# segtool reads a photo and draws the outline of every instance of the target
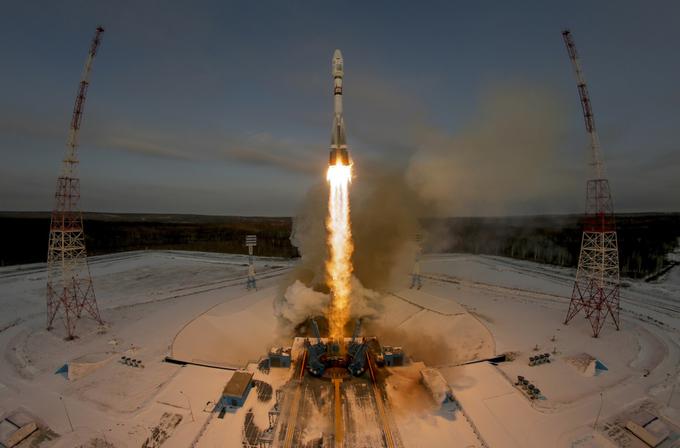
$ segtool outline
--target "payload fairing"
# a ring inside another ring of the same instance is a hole
[[[344,75],[342,54],[339,49],[336,49],[333,56],[332,63],[332,73],[334,80],[334,113],[330,152],[329,165],[350,165],[350,161],[347,149],[344,124],[343,116],[342,103],[343,77]]]

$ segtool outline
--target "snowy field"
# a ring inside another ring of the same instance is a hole
[[[407,369],[395,369],[387,382],[389,400],[405,447],[465,446],[516,447],[616,447],[606,435],[613,422],[643,403],[675,431],[680,424],[680,387],[676,388],[680,364],[680,266],[653,283],[627,280],[622,292],[622,331],[606,325],[598,339],[591,338],[588,323],[581,316],[563,326],[574,271],[496,257],[443,254],[426,257],[422,262],[424,285],[420,291],[398,288],[380,297],[383,313],[370,325],[385,344],[401,345],[416,360],[440,369],[464,411],[439,407],[417,388],[418,375]],[[0,367],[0,420],[20,410],[59,435],[40,446],[63,447],[94,446],[136,447],[147,446],[240,447],[245,419],[265,428],[271,403],[252,391],[243,407],[219,418],[213,410],[234,367],[255,371],[255,379],[278,389],[289,379],[290,370],[273,369],[268,374],[258,371],[256,364],[270,346],[284,343],[289,336],[280,333],[271,307],[292,265],[288,260],[256,258],[259,291],[246,292],[246,256],[150,250],[90,258],[95,290],[106,328],[99,328],[87,318],[78,321],[79,340],[65,342],[57,324],[56,332],[44,331],[46,270],[39,264],[0,268],[0,348],[4,357]],[[520,374],[540,388],[544,398],[531,401],[514,383]],[[600,361],[609,369],[597,376],[573,362],[584,354]],[[67,363],[80,368],[82,376],[70,380],[55,371]],[[539,353],[551,353],[552,363],[530,367],[527,359]],[[135,368],[117,362],[123,354],[143,361],[145,368]],[[508,352],[513,360],[494,365],[482,360]],[[213,367],[164,363],[166,356]]]

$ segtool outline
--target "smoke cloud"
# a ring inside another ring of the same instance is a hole
[[[430,366],[448,365],[455,364],[459,361],[455,352],[449,345],[443,337],[435,337],[427,333],[417,333],[403,330],[390,323],[379,321],[373,322],[369,321],[364,327],[364,334],[379,335],[381,344],[385,345],[400,346],[414,360],[421,361]]]
[[[503,86],[492,90],[482,98],[479,109],[467,125],[454,135],[423,122],[420,112],[417,124],[411,124],[410,129],[418,128],[417,142],[407,163],[398,169],[386,164],[368,162],[358,167],[351,189],[351,219],[355,248],[353,259],[356,290],[353,305],[352,316],[370,315],[380,310],[381,293],[405,286],[417,254],[416,234],[421,232],[422,218],[438,216],[502,213],[506,204],[530,203],[555,195],[567,182],[555,167],[560,165],[559,147],[566,133],[556,99],[548,91],[520,86]],[[309,191],[302,208],[295,219],[291,239],[303,257],[279,295],[276,307],[284,322],[296,324],[310,315],[324,314],[328,291],[324,276],[324,268],[327,255],[325,221],[327,210],[328,192],[326,184],[319,184]],[[434,341],[412,340],[410,349],[419,352],[419,357],[426,361],[437,361],[431,357],[444,351]],[[434,248],[433,239],[446,245],[446,231],[434,236],[439,230],[429,228],[430,235],[425,237],[425,246]],[[324,294],[325,299],[309,304],[310,295],[301,285]],[[404,341],[406,334],[399,334],[397,339]],[[390,334],[385,328],[380,328],[381,334]]]
[[[275,303],[275,314],[286,321],[292,323],[297,324],[309,316],[318,314],[320,310],[325,309],[329,303],[329,295],[315,290],[306,286],[297,279],[283,292],[283,300]]]
[[[307,286],[299,280],[295,280],[286,287],[274,304],[274,311],[281,325],[280,332],[284,335],[309,318],[325,314],[329,305],[330,297],[328,293],[319,292]],[[356,319],[372,319],[377,317],[377,313],[380,309],[380,294],[365,287],[354,277],[352,281],[352,294],[350,298],[351,306],[348,324],[351,328],[349,331],[353,330]]]
[[[419,230],[418,219],[424,212],[422,200],[407,184],[403,175],[396,172],[375,173],[364,177],[361,172],[356,175],[359,180],[352,186],[351,205],[351,221],[355,248],[353,256],[354,276],[350,315],[354,318],[373,314],[379,307],[379,291],[386,291],[405,279],[412,268],[417,248],[414,237]],[[295,325],[311,315],[324,314],[328,291],[325,280],[325,264],[328,252],[326,240],[325,220],[327,211],[328,195],[327,187],[322,184],[310,190],[303,207],[295,219],[291,239],[301,254],[301,260],[285,285],[292,284],[281,292],[276,303],[277,314],[286,322]],[[305,306],[309,295],[296,286],[301,284],[327,295],[325,301],[319,301],[316,309]]]
[[[567,130],[558,98],[549,91],[521,86],[497,86],[482,98],[479,110],[469,125],[453,136],[434,128],[422,130],[420,147],[413,155],[406,170],[408,183],[425,199],[437,205],[436,212],[441,215],[459,215],[473,216],[506,214],[508,210],[525,210],[527,214],[538,211],[546,214],[546,203],[562,195],[564,190],[574,189],[575,180],[564,167],[566,163],[560,149],[566,139]]]
[[[406,182],[403,173],[393,172],[375,173],[364,176],[361,171],[357,175],[358,180],[352,185],[351,204],[352,229],[355,246],[353,260],[355,277],[367,288],[381,290],[390,289],[395,279],[405,275],[411,268],[416,251],[415,236],[420,228],[419,219],[425,212],[424,202]],[[328,254],[325,225],[328,197],[326,184],[320,184],[309,190],[303,207],[295,218],[291,241],[300,251],[302,259],[292,275],[292,280],[298,280],[320,291],[326,291],[324,266]]]

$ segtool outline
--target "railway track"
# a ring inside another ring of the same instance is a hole
[[[298,359],[295,375],[297,382],[291,403],[287,415],[286,429],[283,440],[283,448],[292,448],[296,427],[297,419],[303,388],[302,381],[304,377],[307,353],[306,349]]]
[[[372,358],[367,354],[367,360],[371,382],[371,383],[380,420],[386,448],[393,448],[400,447],[399,439],[394,435],[391,426],[391,422],[388,409],[383,399],[382,393],[376,380],[375,371]]]

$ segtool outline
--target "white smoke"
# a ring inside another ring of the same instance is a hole
[[[303,321],[311,316],[325,315],[327,311],[330,297],[327,293],[319,292],[307,286],[299,280],[295,280],[283,293],[283,300],[274,301],[274,313],[286,323],[296,325]],[[375,291],[365,288],[356,277],[352,277],[352,292],[350,310],[350,319],[354,320],[358,318],[373,317],[377,315],[380,294]]]
[[[284,292],[284,300],[275,302],[274,307],[275,314],[289,322],[296,324],[302,321],[309,316],[313,316],[323,313],[328,306],[330,295],[316,291],[305,285],[299,280],[295,280]]]

